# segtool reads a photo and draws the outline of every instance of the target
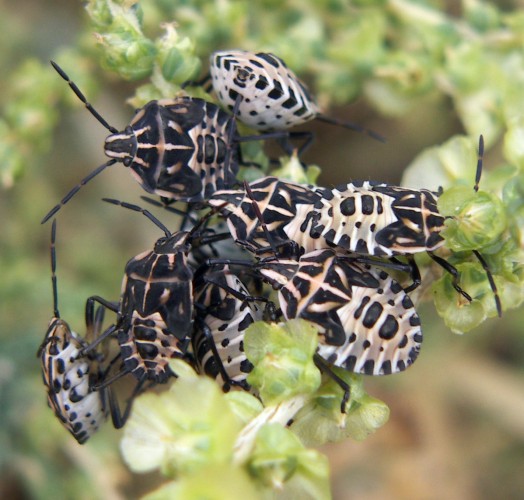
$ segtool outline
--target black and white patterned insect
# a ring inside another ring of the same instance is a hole
[[[386,273],[346,255],[337,254],[334,249],[321,249],[304,254],[298,259],[264,258],[256,267],[265,280],[278,290],[279,304],[285,319],[300,318],[313,322],[319,330],[320,336],[318,353],[328,364],[341,367],[356,373],[371,375],[386,375],[402,371],[412,364],[418,356],[422,340],[420,321],[412,302],[399,283]]]
[[[208,201],[209,205],[216,208],[222,206],[221,213],[226,217],[228,226],[234,240],[246,246],[250,250],[258,250],[258,256],[262,256],[265,248],[272,256],[274,247],[292,241],[301,246],[303,252],[315,249],[315,240],[302,236],[306,229],[299,227],[320,200],[320,194],[312,187],[278,179],[274,177],[265,177],[249,184],[245,184],[243,189],[217,191]]]
[[[235,119],[216,105],[201,99],[186,96],[149,102],[137,112],[129,125],[122,132],[109,125],[87,100],[77,86],[57,64],[52,62],[53,67],[69,85],[93,116],[112,133],[105,139],[104,152],[111,159],[93,171],[76,186],[43,218],[43,223],[50,218],[77,193],[80,188],[105,169],[118,162],[127,167],[144,190],[170,200],[198,202],[208,198],[215,190],[231,187],[235,182],[240,160],[239,141],[260,140],[260,136],[240,138],[237,132]]]
[[[104,309],[100,307],[95,314],[93,307],[86,309],[86,335],[84,339],[72,330],[68,323],[61,319],[58,307],[55,242],[56,225],[53,221],[51,244],[51,260],[53,293],[54,315],[49,324],[44,340],[38,350],[37,356],[40,358],[44,384],[46,388],[49,405],[63,425],[81,445],[85,443],[106,420],[108,414],[104,391],[93,391],[93,385],[103,381],[104,375],[98,353],[84,354],[84,350],[95,336],[101,333]]]
[[[457,270],[443,258],[435,255],[434,251],[444,246],[445,241],[441,233],[445,226],[446,217],[439,212],[438,205],[439,193],[424,189],[413,189],[366,181],[358,183],[351,183],[331,189],[318,188],[317,191],[321,196],[310,213],[306,214],[306,221],[297,220],[306,231],[308,238],[324,240],[328,244],[356,254],[384,257],[411,256],[425,251],[436,262],[452,275],[454,288],[469,301],[473,299],[458,285],[459,277]],[[485,270],[494,293],[498,314],[501,315],[501,304],[493,278],[481,254],[477,250],[473,252]],[[479,153],[474,190],[478,190],[482,170],[483,144],[483,136],[479,138]],[[414,283],[407,290],[413,290],[420,282],[420,276],[414,260],[411,260]]]
[[[213,212],[202,218],[198,224],[190,231],[180,231],[172,233],[155,217],[148,211],[138,206],[106,198],[105,201],[142,213],[166,234],[156,241],[153,249],[141,253],[127,262],[121,290],[120,304],[116,306],[100,297],[91,297],[118,314],[115,332],[120,347],[124,368],[120,375],[130,372],[140,381],[148,380],[157,383],[163,383],[173,374],[169,367],[169,360],[173,358],[185,358],[190,342],[194,322],[193,281],[194,271],[187,259],[194,243],[201,236],[198,232]],[[227,235],[211,235],[209,241],[216,241]],[[202,237],[197,244],[207,244],[206,238]]]
[[[383,142],[383,137],[376,133],[353,123],[339,121],[324,115],[306,87],[281,59],[270,53],[257,53],[241,50],[215,51],[210,57],[210,75],[211,83],[218,99],[224,107],[235,112],[235,116],[244,123],[257,130],[265,131],[272,130],[284,130],[315,119],[365,133]]]
[[[195,279],[195,307],[196,311],[195,328],[192,340],[193,352],[199,371],[217,379],[225,391],[235,386],[250,391],[250,386],[245,379],[254,367],[244,354],[244,333],[251,324],[264,318],[264,308],[260,306],[260,301],[250,295],[246,287],[228,265],[200,269]]]
[[[405,255],[435,250],[443,245],[444,240],[440,233],[444,228],[445,217],[440,214],[437,205],[438,194],[424,189],[414,189],[398,187],[380,183],[366,181],[346,184],[332,189],[319,188],[317,192],[322,194],[311,213],[310,237],[320,237],[342,249],[361,254],[388,257],[396,255]]]

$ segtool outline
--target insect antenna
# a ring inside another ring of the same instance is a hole
[[[484,147],[484,141],[482,133],[479,138],[478,155],[477,160],[477,164],[475,180],[474,191],[478,193],[479,184],[481,177],[483,165]]]
[[[58,64],[51,60],[51,64],[57,72],[68,84],[80,101],[84,104],[86,108],[97,120],[100,123],[108,130],[112,133],[118,133],[118,130],[110,125],[108,123],[93,106],[89,103],[84,95],[80,90],[77,85],[73,82],[65,72]]]
[[[498,316],[502,318],[502,308],[500,296],[492,274],[487,263],[480,252],[473,249],[473,253],[476,257],[486,273],[492,292],[493,292]],[[478,152],[476,174],[475,178],[474,191],[478,192],[483,166],[484,146],[484,141],[482,133],[479,138]]]
[[[213,279],[210,275],[203,278],[205,282],[213,285],[222,289],[229,294],[240,301],[251,302],[261,302],[265,303],[269,302],[269,299],[265,297],[248,295],[239,291],[234,289],[225,283],[222,283],[217,280]]]
[[[56,265],[56,251],[55,247],[56,237],[56,219],[52,222],[51,237],[50,251],[51,267],[51,274],[52,286],[53,300],[54,318],[60,318],[60,314],[58,308],[58,295],[57,288]]]
[[[149,211],[138,206],[125,202],[114,199],[107,198],[103,198],[103,201],[129,209],[143,214],[160,229],[164,232],[166,237],[172,236],[172,234],[166,226]]]
[[[191,212],[189,209],[183,210],[178,209],[167,204],[145,196],[139,197],[144,201],[150,204],[163,209],[167,211],[188,219],[195,224],[197,223],[197,219],[191,216]]]
[[[117,161],[116,159],[112,159],[100,166],[89,174],[67,193],[65,197],[47,213],[45,217],[42,219],[41,224],[45,223],[59,211],[80,189],[82,187],[108,167],[116,163]]]
[[[317,120],[333,125],[339,126],[365,134],[374,139],[383,143],[386,143],[386,138],[380,134],[370,129],[364,127],[355,123],[351,122],[342,121],[322,114],[317,114],[315,117]]]
[[[102,126],[112,133],[115,134],[119,132],[115,127],[111,126],[87,100],[85,96],[59,65],[53,61],[50,61],[52,66],[57,72],[68,84],[75,94],[88,110]],[[119,160],[115,159],[112,159],[99,167],[89,174],[67,193],[65,197],[56,206],[52,208],[42,220],[40,224],[43,224],[56,214],[79,190],[83,186],[104,170],[106,168],[114,164]]]

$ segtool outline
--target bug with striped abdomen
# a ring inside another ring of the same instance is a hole
[[[154,249],[143,252],[129,260],[126,265],[121,291],[120,303],[116,306],[100,297],[91,297],[117,313],[117,321],[114,333],[120,346],[124,369],[120,375],[130,372],[140,381],[148,380],[159,383],[165,382],[170,376],[174,375],[169,367],[169,360],[173,358],[186,358],[193,329],[194,314],[193,295],[193,280],[194,270],[187,260],[193,244],[207,244],[205,237],[200,238],[199,230],[213,212],[207,215],[190,231],[180,231],[173,233],[148,211],[138,206],[106,198],[105,201],[142,213],[166,234],[155,242]],[[209,242],[220,240],[226,235],[210,235]]]
[[[322,239],[328,244],[356,254],[383,257],[405,256],[411,259],[414,282],[407,290],[413,290],[420,282],[420,275],[413,259],[414,254],[425,252],[437,263],[452,275],[454,288],[469,301],[473,299],[458,285],[459,277],[457,270],[443,258],[432,253],[446,244],[441,233],[445,227],[446,216],[440,213],[438,206],[439,193],[424,189],[413,189],[366,181],[358,183],[351,183],[331,189],[318,188],[319,198],[312,211],[307,214],[307,221],[302,227],[307,228],[306,233],[311,239]],[[485,270],[495,297],[497,311],[500,317],[502,311],[500,300],[492,275],[483,257],[476,249],[473,252]],[[479,138],[479,152],[474,189],[478,190],[482,170],[483,144],[483,136]]]
[[[103,322],[104,308],[99,308],[95,314],[93,307],[86,306],[86,335],[84,339],[72,330],[68,323],[61,319],[58,307],[58,299],[56,273],[56,255],[55,250],[56,224],[54,220],[52,228],[51,247],[51,262],[54,315],[49,324],[46,334],[37,354],[40,359],[44,384],[47,390],[48,404],[62,424],[80,444],[84,444],[106,419],[109,412],[106,406],[104,391],[93,391],[93,385],[103,381],[104,375],[99,354],[94,352],[85,355],[84,350],[91,340],[100,333]]]
[[[263,140],[263,136],[240,137],[237,131],[235,119],[216,105],[201,99],[184,96],[171,99],[153,100],[137,111],[130,124],[121,131],[113,127],[96,111],[76,85],[56,63],[52,62],[53,66],[91,113],[111,134],[105,139],[104,152],[110,159],[87,176],[76,186],[43,218],[43,223],[50,218],[77,193],[80,188],[105,169],[118,162],[127,167],[144,190],[170,200],[198,203],[206,199],[216,190],[230,187],[235,183],[240,161],[240,141]]]
[[[372,131],[353,123],[338,121],[323,114],[305,85],[286,65],[281,59],[270,53],[257,53],[239,50],[215,51],[210,57],[210,80],[217,97],[224,107],[235,112],[235,116],[244,123],[257,130],[265,131],[272,130],[284,130],[315,119],[365,133],[383,142],[383,137]]]
[[[356,373],[372,375],[384,375],[402,371],[414,362],[419,353],[422,336],[419,318],[409,297],[398,283],[386,273],[346,255],[341,255],[332,249],[321,249],[302,255],[298,260],[264,258],[256,267],[265,280],[278,290],[279,304],[285,319],[300,318],[313,322],[319,330],[320,337],[318,353],[329,364],[347,369]]]
[[[250,387],[246,380],[253,367],[244,352],[243,344],[245,331],[251,324],[264,318],[264,309],[256,304],[261,300],[250,296],[246,287],[239,278],[228,266],[218,266],[209,269],[204,267],[199,270],[195,279],[195,306],[196,316],[192,344],[196,364],[200,371],[220,381],[225,392],[235,386],[249,391]]]

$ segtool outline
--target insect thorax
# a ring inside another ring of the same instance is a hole
[[[243,242],[253,245],[258,248],[281,244],[294,238],[293,234],[288,234],[285,228],[297,220],[297,212],[302,209],[303,204],[307,206],[306,212],[312,209],[314,204],[319,200],[320,196],[307,186],[280,180],[274,177],[266,177],[250,184],[250,194],[242,190],[235,191],[217,192],[208,203],[213,206],[218,206],[223,202],[230,202],[222,211],[227,218],[229,229],[234,239]],[[270,242],[265,229],[267,229],[271,236]],[[255,205],[260,213],[261,219],[255,209]]]
[[[200,99],[185,97],[150,102],[140,109],[124,132],[109,136],[106,140],[106,155],[117,158],[130,168],[135,178],[147,192],[182,201],[201,201],[217,190],[229,187],[234,183],[238,169],[238,147],[232,147],[229,163],[225,166],[228,136],[235,137],[236,131],[233,118],[213,104]]]

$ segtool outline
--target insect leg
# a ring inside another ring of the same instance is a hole
[[[181,85],[181,89],[185,89],[188,87],[203,87],[206,91],[207,93],[210,89],[211,79],[211,75],[209,72],[203,76],[200,80],[188,80],[182,83]]]
[[[472,301],[471,296],[467,293],[460,287],[458,283],[460,276],[456,268],[450,264],[444,259],[436,255],[432,252],[428,251],[428,255],[438,264],[445,270],[452,275],[452,285],[457,292],[459,293],[470,302]]]
[[[124,412],[122,413],[115,394],[111,387],[107,387],[103,389],[103,396],[108,398],[110,413],[113,425],[115,429],[119,429],[124,426],[130,415],[135,398],[139,395],[146,380],[144,377],[142,380],[138,381],[132,393],[128,399],[125,406]]]
[[[344,391],[344,395],[341,402],[341,413],[346,413],[346,406],[350,398],[350,386],[333,372],[331,368],[322,357],[317,354],[315,354],[313,359],[317,367],[321,372],[326,374],[329,377]]]
[[[485,271],[492,290],[494,295],[496,306],[497,312],[499,317],[502,317],[502,307],[500,297],[492,274],[489,268],[487,263],[481,254],[481,253],[476,250],[473,250],[473,253],[477,258]]]
[[[420,271],[413,255],[408,255],[410,256],[406,256],[411,272],[412,284],[403,289],[407,294],[415,290],[421,283],[421,276]],[[391,260],[398,260],[393,257]]]

